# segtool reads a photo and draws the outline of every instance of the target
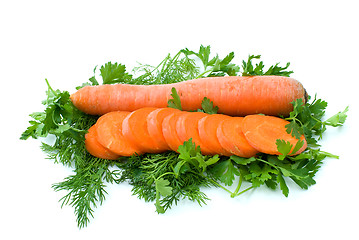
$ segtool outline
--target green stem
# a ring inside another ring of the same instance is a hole
[[[220,184],[212,179],[208,177],[202,173],[201,174],[193,171],[190,171],[190,172],[198,175],[205,178],[209,181],[214,185],[222,189],[232,195],[233,193],[231,191]],[[175,173],[171,172],[169,172],[162,175],[170,174],[174,174],[176,177]]]
[[[231,195],[232,198],[234,198],[238,193],[242,185],[243,180],[243,176],[241,174],[239,180],[236,190],[235,188],[235,190]]]
[[[58,95],[57,94],[52,88],[49,83],[47,79],[45,77],[45,80],[49,90],[57,97]]]
[[[167,172],[161,175],[156,179],[154,180],[157,180],[163,177],[163,176],[172,174],[172,175],[176,176],[177,175],[173,172]],[[154,179],[154,176],[153,177]]]
[[[234,197],[236,197],[254,188],[252,185],[251,187],[249,187],[246,189],[236,194]]]
[[[232,195],[233,193],[228,189],[221,185],[215,181],[207,177],[206,177],[209,181],[218,187],[219,187],[227,192]]]
[[[268,162],[269,161],[262,160],[264,159],[257,158],[257,160],[269,165],[270,166],[274,167],[275,169],[279,170],[279,167],[278,166]]]
[[[196,76],[196,79],[199,78],[203,77],[206,73],[208,73],[212,72],[211,68],[210,70],[207,70]]]

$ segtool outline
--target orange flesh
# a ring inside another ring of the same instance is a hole
[[[219,142],[217,135],[217,130],[220,123],[224,120],[231,117],[226,115],[218,114],[211,114],[213,115],[208,115],[198,121],[198,129],[199,135],[201,142],[213,151],[221,155],[229,156],[232,155],[232,154],[223,148]]]
[[[122,126],[123,120],[131,113],[126,111],[117,111],[115,112],[111,112],[101,116],[98,120],[96,124],[97,130],[97,138],[99,143],[103,146],[110,150],[110,151],[122,156],[130,156],[134,154],[142,154],[142,152],[133,145],[123,136],[122,131]]]
[[[263,113],[269,115],[281,115],[286,116],[293,108],[291,102],[300,98],[305,102],[305,91],[301,83],[292,78],[280,76],[228,76],[224,77],[213,77],[190,80],[178,83],[157,85],[137,85],[121,84],[90,86],[83,87],[71,95],[71,100],[76,107],[85,113],[99,115],[112,111],[133,111],[145,107],[166,107],[168,99],[171,98],[171,89],[175,87],[181,99],[182,109],[188,111],[193,111],[201,107],[201,103],[204,97],[208,97],[215,105],[219,107],[219,113],[235,116],[245,116],[251,114]]]
[[[143,108],[132,112],[123,120],[122,127],[122,131],[124,136],[131,144],[137,148],[142,152],[149,153],[157,153],[162,152],[166,149],[162,149],[161,147],[150,135],[147,128],[147,116],[153,111],[157,108]]]
[[[277,149],[276,140],[281,139],[289,142],[293,145],[293,149],[298,140],[287,133],[285,126],[290,123],[283,119],[276,117],[260,115],[249,115],[244,117],[243,124],[243,132],[249,144],[259,151],[265,153],[275,155],[280,155]],[[307,143],[303,135],[300,140],[304,140],[304,144],[302,148],[292,155],[298,154],[304,151],[307,147]]]
[[[192,138],[192,142],[196,144],[196,146],[200,146],[201,152],[206,155],[213,155],[217,154],[217,153],[204,144],[200,139],[199,133],[198,130],[198,121],[208,115],[202,112],[188,112],[186,113],[181,115],[178,119],[176,124],[176,128],[178,136],[182,143],[189,140],[191,138]]]
[[[171,113],[178,112],[179,110],[172,108],[160,108],[151,112],[147,117],[147,127],[149,135],[151,136],[153,140],[157,142],[161,149],[167,150],[171,150],[167,143],[162,131],[162,125],[164,118],[171,114]]]
[[[249,144],[246,139],[242,131],[242,127],[243,117],[233,117],[224,120],[220,123],[217,130],[217,134],[219,142],[224,149],[231,153],[231,155],[236,155],[241,157],[245,157],[247,158],[255,156],[259,152]]]
[[[184,113],[180,111],[179,112],[175,112],[170,114],[169,116],[165,117],[162,123],[162,129],[163,135],[170,149],[174,151],[177,151],[179,146],[183,144],[184,143],[180,140],[176,130],[176,125],[178,117],[182,115]]]
[[[115,160],[119,158],[119,155],[115,153],[112,152],[101,145],[97,140],[97,134],[96,125],[93,125],[88,131],[88,132],[85,136],[85,146],[88,152],[92,155],[96,157],[106,159]]]

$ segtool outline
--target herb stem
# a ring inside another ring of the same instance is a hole
[[[212,71],[212,69],[208,69],[210,70],[207,70],[203,72],[195,77],[196,79],[199,78],[203,77],[205,74],[213,72]]]
[[[49,90],[57,97],[58,95],[53,89],[50,85],[47,79],[45,77],[45,80]]]
[[[219,187],[227,192],[232,195],[233,193],[228,189],[221,185],[217,182],[212,179],[211,179],[207,177],[206,177],[208,180],[216,186]]]
[[[161,175],[156,179],[154,177],[153,175],[153,177],[156,181],[157,180],[165,176],[166,175],[170,175],[171,174],[175,176],[177,175],[173,172],[167,172]]]
[[[236,197],[254,188],[254,186],[251,186],[242,191],[238,193],[234,196],[232,197]]]
[[[243,176],[241,174],[239,180],[237,187],[233,193],[232,192],[231,196],[233,199],[236,195],[237,196],[238,193],[242,185],[243,180]]]

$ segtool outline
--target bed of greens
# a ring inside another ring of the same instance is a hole
[[[293,181],[304,190],[316,183],[315,176],[326,157],[340,158],[336,155],[321,150],[320,142],[327,127],[343,126],[347,116],[348,107],[329,118],[323,119],[327,105],[326,101],[310,95],[309,100],[305,105],[300,98],[293,103],[294,109],[286,119],[291,122],[287,127],[287,132],[299,138],[304,133],[309,147],[297,156],[287,156],[292,147],[285,142],[277,142],[277,148],[283,154],[278,156],[263,154],[250,158],[217,156],[204,156],[191,140],[186,142],[178,149],[178,153],[171,151],[159,154],[146,154],[139,156],[123,157],[117,161],[95,158],[85,150],[84,137],[87,131],[97,120],[98,116],[88,115],[75,108],[71,102],[69,91],[54,90],[46,79],[47,86],[46,99],[42,102],[44,106],[43,111],[30,114],[29,127],[21,134],[21,139],[38,138],[42,140],[41,148],[47,155],[49,159],[59,164],[73,169],[73,173],[62,181],[52,185],[53,190],[65,192],[60,201],[62,206],[69,205],[73,207],[77,218],[78,228],[86,227],[93,215],[95,208],[102,204],[107,194],[106,189],[107,184],[120,184],[127,181],[132,187],[132,193],[147,202],[154,202],[157,213],[164,213],[185,198],[201,205],[206,204],[209,199],[203,190],[212,186],[228,193],[228,197],[236,197],[263,186],[272,189],[279,189],[287,197],[289,193],[288,181]],[[211,53],[211,46],[201,46],[197,52],[184,48],[174,55],[169,54],[156,66],[140,64],[131,71],[127,71],[125,65],[109,62],[94,70],[94,76],[77,88],[89,85],[124,83],[131,84],[167,84],[202,77],[225,76],[277,75],[290,77],[289,63],[281,67],[279,63],[266,68],[259,55],[251,55],[239,65],[233,63],[234,53],[230,53],[223,58]],[[201,111],[208,113],[216,113],[218,109],[209,99],[204,99]],[[168,106],[175,107],[180,106],[180,99],[174,92]],[[50,144],[44,140],[50,135],[55,137],[54,143]],[[101,77],[101,82],[96,75],[97,71]]]

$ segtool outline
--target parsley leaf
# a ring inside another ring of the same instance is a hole
[[[181,52],[185,54],[187,56],[193,55],[197,56],[202,63],[203,65],[204,71],[199,75],[195,78],[203,77],[224,76],[226,75],[231,76],[236,76],[239,71],[240,67],[237,65],[230,62],[234,59],[234,52],[229,52],[231,53],[227,54],[225,58],[221,59],[220,59],[218,55],[215,56],[211,58],[210,56],[211,52],[211,47],[209,46],[204,47],[206,46],[201,45],[199,51],[197,52],[189,50],[186,48],[181,50]]]
[[[282,140],[283,139],[278,139],[276,140],[277,150],[282,154],[278,156],[278,159],[282,160],[289,155],[289,154],[298,152],[298,151],[304,144],[304,140],[298,140],[296,144],[293,149],[293,145],[288,141]]]
[[[285,76],[289,77],[293,72],[294,71],[285,71],[290,65],[290,63],[287,63],[285,67],[280,67],[278,63],[272,66],[266,71],[264,69],[264,65],[263,61],[261,61],[254,66],[252,61],[258,59],[258,61],[261,57],[261,55],[249,55],[248,60],[246,61],[242,60],[242,76],[266,75],[270,75]]]
[[[157,192],[158,192],[163,196],[167,196],[171,194],[172,192],[172,187],[169,186],[169,181],[165,179],[161,178],[155,180],[156,188]]]
[[[156,197],[156,203],[155,201],[156,211],[159,213],[164,213],[165,211],[164,207],[161,206],[160,199],[160,195],[162,195],[164,197],[168,196],[172,194],[172,187],[169,186],[170,182],[168,180],[161,178],[157,179],[155,179]]]
[[[277,180],[280,186],[280,190],[281,189],[283,194],[287,197],[288,197],[289,193],[289,189],[282,175],[283,174],[278,174],[277,176]]]
[[[218,163],[212,168],[212,172],[215,176],[219,177],[220,181],[224,183],[226,186],[230,186],[232,185],[235,178],[235,174],[237,176],[241,175],[238,169],[233,164],[231,159],[230,158],[226,160],[223,160]]]
[[[181,101],[179,96],[175,88],[173,87],[171,90],[172,94],[171,92],[172,99],[169,99],[168,102],[168,107],[176,109],[182,110]]]
[[[282,160],[290,153],[293,146],[292,145],[289,141],[286,141],[281,139],[277,139],[276,142],[277,147],[278,151],[283,155],[279,155],[278,158],[278,159]]]
[[[322,136],[326,129],[326,126],[338,127],[343,125],[346,119],[349,108],[348,107],[343,111],[336,114],[325,121],[322,121],[327,106],[327,102],[323,100],[315,98],[311,103],[307,102],[304,105],[302,99],[298,99],[292,102],[293,106],[293,111],[291,112],[289,117],[285,118],[287,120],[291,122],[286,126],[286,131],[298,139],[303,133],[309,145],[315,146],[319,146],[318,141]]]
[[[339,112],[328,119],[323,123],[326,125],[327,125],[335,127],[342,126],[344,123],[347,117],[347,113],[349,109],[349,107],[346,107],[344,111]]]
[[[299,125],[298,124],[296,121],[292,121],[285,126],[286,127],[286,131],[289,135],[290,134],[297,139],[301,139],[299,138],[303,135],[304,131],[303,128]]]
[[[114,63],[109,62],[100,67],[100,73],[103,79],[103,84],[104,84],[125,83],[132,79],[132,75],[126,73],[126,69],[125,65]]]
[[[196,144],[192,142],[192,139],[188,139],[190,140],[184,142],[183,144],[179,146],[177,150],[179,154],[178,159],[180,159],[183,161],[178,162],[174,169],[174,173],[178,176],[181,173],[185,173],[186,171],[191,169],[191,166],[197,168],[195,169],[199,172],[205,172],[207,167],[219,161],[219,159],[218,155],[212,156],[213,157],[207,156],[205,156],[201,154],[200,147],[195,145]],[[182,168],[185,167],[184,169]]]
[[[217,114],[218,110],[218,107],[214,105],[212,101],[206,97],[204,97],[204,99],[202,101],[201,105],[204,112],[210,114]]]

